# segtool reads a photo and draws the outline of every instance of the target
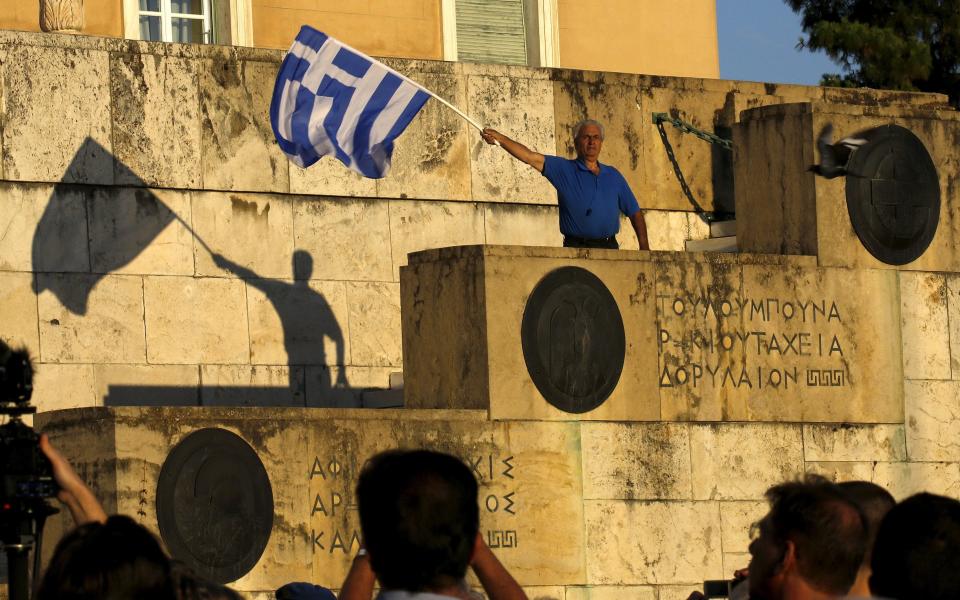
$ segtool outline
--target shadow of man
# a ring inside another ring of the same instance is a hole
[[[261,278],[253,271],[237,264],[217,253],[212,255],[217,266],[238,276],[250,285],[264,293],[275,309],[281,321],[290,374],[290,389],[297,393],[299,387],[293,367],[313,365],[327,365],[324,348],[324,337],[330,338],[335,345],[336,359],[332,366],[340,367],[333,388],[346,389],[348,384],[344,369],[344,341],[342,331],[325,296],[308,286],[313,269],[313,257],[306,251],[296,250],[292,258],[293,283],[272,279]]]

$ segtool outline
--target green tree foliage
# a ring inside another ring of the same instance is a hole
[[[926,91],[948,93],[954,106],[960,101],[960,0],[784,0],[801,17],[804,36],[799,45],[813,51],[822,50],[841,67],[842,73],[823,75],[822,84],[826,85]]]

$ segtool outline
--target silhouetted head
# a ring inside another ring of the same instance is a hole
[[[870,590],[877,596],[901,599],[954,600],[960,597],[960,502],[954,499],[927,493],[921,493],[908,498],[890,510],[880,525],[873,550]]]
[[[804,480],[784,483],[770,488],[766,493],[771,510],[759,523],[759,535],[750,545],[749,587],[751,600],[777,600],[783,597],[785,588],[798,581],[825,594],[844,595],[854,582],[861,564],[866,543],[866,530],[863,517],[857,506],[846,497],[836,485],[819,476],[808,475]]]
[[[368,461],[360,475],[357,487],[357,496],[361,527],[373,570],[384,589],[415,592],[437,590],[456,585],[464,578],[473,550],[479,526],[479,513],[477,501],[478,485],[471,470],[457,458],[429,450],[398,450],[378,454]]]
[[[313,267],[313,259],[309,252],[302,250],[296,250],[293,255],[292,263],[293,277],[295,281],[304,281],[308,280],[312,277]]]
[[[865,518],[867,529],[867,546],[863,561],[865,565],[870,565],[871,552],[880,524],[885,516],[896,503],[892,495],[883,487],[868,481],[848,481],[837,484],[841,491],[853,502],[859,507]]]
[[[61,539],[54,552],[36,596],[36,600],[175,600],[176,596],[171,578],[170,563],[157,541],[151,533],[128,517],[115,515],[102,524],[98,522],[81,525]]]

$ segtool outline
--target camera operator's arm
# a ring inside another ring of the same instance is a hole
[[[39,445],[41,450],[51,462],[54,478],[60,488],[58,499],[66,505],[71,513],[77,525],[93,522],[105,522],[107,518],[105,511],[98,500],[90,489],[79,477],[65,458],[51,444],[46,434],[41,434]]]
[[[518,583],[509,573],[496,557],[484,541],[479,531],[475,543],[473,557],[471,561],[471,567],[477,576],[489,600],[527,600],[527,596]]]

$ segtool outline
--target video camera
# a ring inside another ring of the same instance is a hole
[[[45,519],[58,511],[46,502],[46,498],[55,497],[58,491],[50,462],[39,448],[39,437],[32,428],[22,421],[22,415],[35,413],[36,409],[31,405],[33,370],[28,353],[22,349],[14,350],[0,339],[0,414],[9,417],[8,422],[0,426],[0,543],[8,557],[9,596],[10,600],[25,600],[29,598],[27,556],[31,549],[35,550],[34,573],[39,571],[39,546]]]

